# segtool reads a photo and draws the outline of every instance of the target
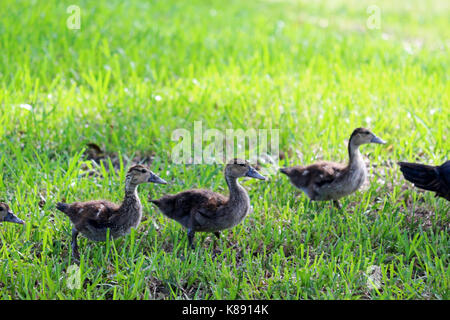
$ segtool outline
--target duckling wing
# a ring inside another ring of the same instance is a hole
[[[206,219],[213,219],[217,212],[217,209],[223,205],[227,201],[226,197],[220,194],[208,190],[200,189],[192,190],[181,199],[180,198],[178,203],[179,207],[184,209],[182,214],[189,216],[191,222],[193,222],[196,224],[200,224]]]
[[[218,213],[218,209],[226,203],[228,199],[224,196],[220,194],[212,192],[208,192],[208,193],[203,195],[203,201],[192,208],[191,213],[193,215],[199,220],[204,219],[214,219]]]
[[[450,160],[448,161],[447,161],[438,168],[439,175],[441,178],[442,183],[441,186],[440,196],[450,201]]]
[[[187,222],[189,227],[197,231],[214,231],[220,229],[225,224],[226,225],[230,220],[228,216],[229,210],[219,210],[228,202],[228,198],[220,194],[212,192],[208,192],[207,194],[204,194],[204,201],[200,204],[196,205],[191,209],[190,218]]]

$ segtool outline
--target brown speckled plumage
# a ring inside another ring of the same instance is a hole
[[[359,189],[366,179],[367,175],[367,169],[359,150],[359,146],[366,143],[386,143],[374,135],[370,130],[363,128],[358,128],[353,131],[348,144],[349,163],[345,164],[323,161],[306,166],[296,166],[279,169],[281,172],[289,177],[292,184],[306,193],[311,200],[316,201],[333,200],[334,203],[339,206],[337,200],[354,192]]]
[[[72,245],[74,257],[78,260],[77,240],[78,233],[81,233],[89,239],[95,241],[105,241],[107,234],[109,228],[110,237],[115,238],[128,234],[132,228],[137,228],[140,223],[142,216],[142,207],[138,196],[137,189],[138,185],[147,182],[162,183],[166,183],[143,165],[136,165],[130,168],[126,176],[125,187],[125,196],[123,201],[120,205],[104,200],[98,200],[83,202],[75,202],[70,204],[60,203],[57,204],[57,209],[66,214],[74,225],[72,232]]]
[[[228,163],[225,169],[225,176],[230,193],[229,197],[204,189],[195,189],[189,190],[173,195],[166,195],[158,200],[148,200],[153,203],[161,210],[163,214],[179,223],[188,229],[188,235],[189,243],[193,248],[193,239],[195,232],[214,232],[217,237],[220,231],[226,229],[234,227],[244,219],[250,208],[250,200],[247,192],[239,183],[237,178],[247,176],[262,179],[266,179],[258,173],[245,160],[235,159]]]

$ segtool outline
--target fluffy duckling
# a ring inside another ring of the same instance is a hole
[[[450,202],[450,160],[439,166],[434,166],[415,163],[399,162],[400,168],[406,180],[412,182],[416,187],[435,192],[437,196],[444,198]]]
[[[356,191],[365,182],[367,175],[367,168],[359,151],[359,147],[363,144],[373,143],[380,144],[385,144],[385,141],[379,138],[369,130],[364,128],[358,128],[353,131],[348,144],[349,163],[345,164],[323,161],[306,166],[298,166],[283,168],[279,170],[289,177],[292,184],[303,191],[312,201],[321,201],[332,200],[335,205],[340,209],[339,199]]]
[[[107,231],[109,229],[111,238],[116,238],[128,234],[132,228],[137,228],[141,221],[142,215],[142,207],[138,196],[137,189],[138,185],[149,182],[161,184],[166,184],[168,183],[152,172],[148,167],[141,165],[134,165],[127,171],[125,182],[125,196],[121,206],[105,200],[99,200],[84,202],[75,202],[70,204],[62,203],[57,203],[57,209],[66,214],[70,219],[74,226],[72,230],[72,253],[75,260],[79,260],[77,237],[80,232],[89,239],[93,241],[106,241]]]
[[[238,178],[243,177],[250,177],[263,180],[266,178],[260,174],[246,161],[239,159],[234,159],[226,165],[224,172],[226,181],[229,189],[229,197],[204,189],[195,189],[189,190],[173,195],[166,195],[158,200],[148,200],[157,206],[165,216],[178,222],[187,229],[189,245],[194,249],[193,243],[195,232],[213,232],[218,238],[220,235],[220,231],[226,229],[234,227],[242,221],[250,210],[250,200],[247,191],[238,183]]]
[[[6,203],[0,202],[0,222],[8,222],[20,224],[25,224],[23,220],[19,219],[12,211]]]

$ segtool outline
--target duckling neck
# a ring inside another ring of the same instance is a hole
[[[250,201],[246,190],[239,184],[238,180],[234,177],[226,176],[227,185],[228,185],[230,193],[229,198],[229,203],[228,201],[229,206],[235,207],[238,208],[242,208],[247,212],[250,205]]]

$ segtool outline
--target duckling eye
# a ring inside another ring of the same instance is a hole
[[[240,164],[238,165],[244,167],[246,165],[244,164]]]
[[[145,173],[148,171],[145,169],[141,169],[140,171],[141,173]]]

